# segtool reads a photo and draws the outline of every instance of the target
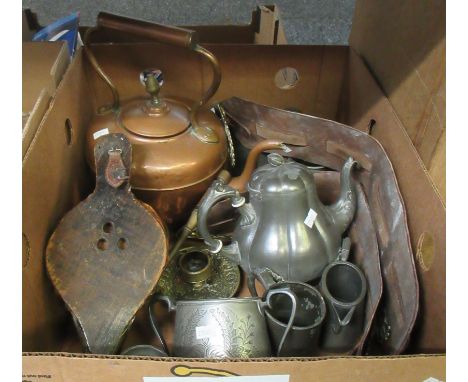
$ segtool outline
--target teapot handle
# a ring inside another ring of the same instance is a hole
[[[88,29],[84,39],[84,48],[91,64],[96,71],[109,87],[112,93],[113,99],[112,110],[118,110],[120,103],[120,98],[117,89],[111,80],[99,65],[94,55],[89,48],[89,41],[91,33],[99,28],[104,28],[118,31],[149,38],[161,43],[172,45],[188,49],[200,54],[206,58],[212,66],[213,74],[213,78],[212,83],[204,95],[201,100],[195,102],[191,108],[190,114],[190,118],[196,137],[202,141],[208,143],[216,143],[220,140],[217,135],[211,128],[199,125],[198,120],[198,110],[211,99],[218,89],[221,82],[221,73],[218,61],[212,53],[198,44],[198,35],[196,31],[133,19],[117,15],[104,12],[99,12],[97,19],[97,27]]]
[[[209,250],[212,254],[216,254],[220,252],[223,246],[223,244],[221,240],[213,238],[209,231],[207,223],[209,212],[213,205],[222,200],[227,198],[231,198],[231,205],[235,208],[242,207],[245,203],[245,198],[235,189],[226,184],[225,179],[219,178],[214,181],[200,202],[198,209],[198,230],[200,234],[209,248]]]

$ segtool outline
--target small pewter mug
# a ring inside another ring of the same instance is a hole
[[[341,259],[330,264],[325,268],[320,281],[320,289],[325,300],[327,307],[328,315],[324,325],[321,343],[321,347],[324,351],[335,352],[344,352],[352,350],[362,334],[364,319],[364,312],[365,298],[367,291],[367,285],[365,277],[362,271],[355,265],[347,261]]]
[[[315,354],[318,348],[318,342],[320,334],[321,326],[326,314],[326,306],[323,298],[318,290],[312,286],[301,282],[281,282],[275,285],[269,290],[275,290],[275,288],[288,288],[297,296],[297,307],[293,325],[285,339],[282,349],[278,348],[282,340],[283,335],[291,313],[292,304],[282,295],[276,295],[271,298],[270,305],[265,311],[266,318],[272,341],[273,347],[278,349],[277,356],[310,356]]]
[[[191,358],[237,358],[268,357],[273,355],[266,324],[264,312],[266,307],[271,307],[271,300],[273,296],[281,294],[291,298],[289,322],[283,332],[283,338],[279,341],[278,352],[281,352],[282,345],[294,322],[296,309],[296,295],[288,288],[278,288],[267,292],[264,300],[257,297],[212,299],[204,300],[181,300],[174,302],[166,296],[153,296],[153,302],[166,301],[169,311],[176,311],[173,352],[172,356]],[[167,352],[167,348],[158,328],[151,304],[149,310],[151,323],[156,335],[161,341]]]

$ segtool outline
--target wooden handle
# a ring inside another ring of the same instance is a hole
[[[191,49],[198,43],[198,37],[197,32],[177,27],[163,25],[130,18],[104,12],[99,12],[97,19],[97,27],[101,27],[152,39],[158,42]]]

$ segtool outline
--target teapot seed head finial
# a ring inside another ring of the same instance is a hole
[[[272,153],[268,155],[267,158],[269,164],[276,167],[277,166],[283,165],[285,161],[283,156],[277,153]]]

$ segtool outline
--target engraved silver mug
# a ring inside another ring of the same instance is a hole
[[[272,296],[281,294],[288,296],[291,301],[290,317],[279,345],[277,355],[281,352],[284,340],[291,329],[295,318],[296,308],[296,295],[287,287],[272,290],[267,292],[264,301],[258,297],[211,299],[203,300],[181,300],[174,302],[169,297],[156,295],[152,298],[153,303],[159,300],[167,303],[169,311],[176,311],[173,350],[172,355],[177,357],[196,358],[238,358],[269,357],[273,355],[264,314],[265,308],[270,307]],[[158,328],[151,303],[149,309],[151,323],[155,333],[167,351],[167,347]]]

